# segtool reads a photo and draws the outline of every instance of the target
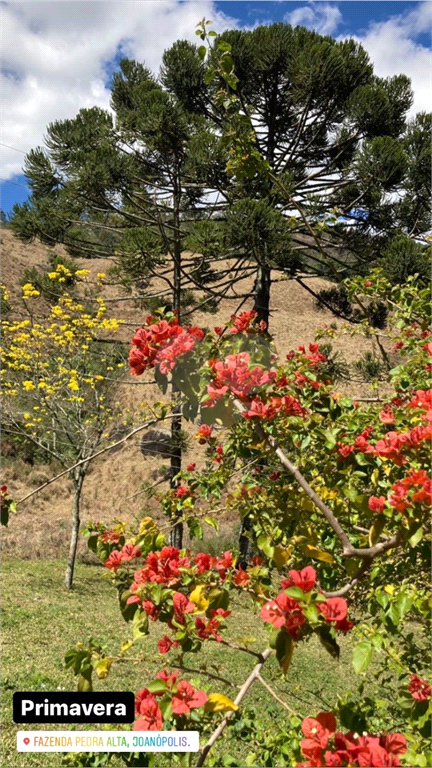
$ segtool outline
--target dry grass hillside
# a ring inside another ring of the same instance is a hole
[[[114,518],[129,519],[144,509],[143,495],[139,495],[143,482],[151,482],[164,460],[156,458],[143,459],[138,446],[138,439],[132,439],[119,451],[105,454],[94,461],[84,485],[82,511],[83,520],[96,519],[108,521]],[[8,528],[2,535],[2,548],[11,555],[34,558],[62,556],[66,553],[71,509],[71,483],[63,477],[19,506],[17,515],[13,517]],[[300,344],[306,344],[313,341],[316,329],[324,323],[331,324],[336,319],[328,312],[317,311],[312,296],[294,281],[281,281],[272,285],[272,307],[271,329],[277,349],[283,354]],[[10,230],[4,229],[1,234],[1,247],[2,281],[7,287],[11,295],[10,303],[14,313],[19,312],[21,291],[20,286],[25,270],[33,267],[46,268],[50,251],[65,253],[61,246],[49,249],[38,242],[26,245],[16,238]],[[20,499],[54,475],[58,469],[50,465],[30,465],[19,456],[6,455],[3,461],[2,482],[7,483],[13,498]],[[143,322],[143,314],[117,285],[105,285],[101,293],[108,301],[110,315],[123,319],[125,325],[121,335],[126,342],[135,328]],[[136,381],[126,371],[119,397],[126,408],[136,409],[140,401],[154,402],[161,399],[161,394],[152,381],[152,372]],[[194,325],[209,326],[223,325],[235,308],[234,302],[222,301],[217,314],[211,315],[197,312],[193,318]],[[369,346],[369,342],[346,336],[335,342],[335,347],[350,361]],[[78,259],[79,266],[90,270],[89,282],[96,281],[97,272],[107,272],[112,262],[102,259]],[[187,458],[197,462],[198,468],[204,461],[203,452],[192,438]],[[326,285],[325,281],[313,278],[309,284],[315,290]],[[145,510],[156,511],[156,501],[146,503]],[[349,394],[366,394],[358,388]],[[195,428],[189,425],[188,430],[192,437]],[[252,289],[252,281],[242,287]],[[250,301],[244,308],[252,306]]]

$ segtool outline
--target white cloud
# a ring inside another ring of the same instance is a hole
[[[196,39],[195,26],[203,17],[213,20],[213,28],[218,31],[235,26],[236,22],[214,8],[212,0],[186,3],[172,0],[137,2],[133,0],[109,2],[83,2],[57,0],[52,2],[3,3],[1,9],[3,32],[1,86],[3,105],[1,142],[25,151],[42,143],[46,127],[51,121],[74,117],[79,109],[96,105],[105,108],[109,107],[110,92],[105,86],[106,76],[105,65],[114,58],[120,46],[125,55],[136,58],[157,73],[163,51],[179,38]],[[2,177],[8,179],[21,172],[22,154],[2,147]]]
[[[106,66],[121,49],[125,55],[139,59],[157,73],[163,51],[179,38],[195,39],[195,24],[204,17],[212,19],[216,30],[238,26],[238,22],[215,9],[213,0],[197,0],[193,2],[180,2],[176,0],[102,0],[98,2],[74,0],[57,0],[42,2],[29,0],[25,2],[2,3],[0,9],[3,29],[1,86],[3,106],[1,142],[25,151],[42,143],[46,127],[51,121],[75,116],[80,108],[96,105],[108,109],[110,93],[106,87]],[[379,76],[386,76],[404,72],[412,78],[416,98],[414,111],[430,108],[430,52],[416,41],[417,36],[430,30],[432,2],[414,4],[412,11],[395,16],[385,22],[372,24],[359,39],[369,53]],[[309,25],[324,34],[334,34],[342,20],[344,3],[315,2],[295,9],[284,18],[291,23]],[[2,177],[8,179],[21,172],[23,155],[2,147]]]
[[[342,14],[337,6],[323,2],[313,3],[295,9],[284,16],[284,21],[294,26],[301,25],[315,30],[319,33],[325,35],[330,35],[334,34],[342,19]]]
[[[363,36],[356,38],[369,53],[376,74],[381,77],[385,77],[403,73],[411,78],[414,94],[414,103],[409,114],[413,115],[420,111],[431,111],[431,52],[429,48],[416,42],[417,36],[426,33],[429,37],[432,24],[432,3],[427,0],[415,5],[412,10],[407,13],[397,15],[384,22],[370,24],[369,28]]]

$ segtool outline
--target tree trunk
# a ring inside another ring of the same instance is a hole
[[[251,531],[251,526],[250,515],[246,515],[241,521],[241,525],[239,537],[239,544],[238,542],[240,556],[238,565],[245,569],[248,564],[248,558],[250,551],[251,547],[251,543],[250,538],[247,534]]]
[[[74,491],[73,506],[72,526],[68,559],[65,577],[65,587],[68,589],[72,589],[75,564],[80,524],[80,500],[85,474],[81,467],[73,478],[73,487]]]
[[[174,263],[174,285],[173,308],[177,313],[179,322],[181,322],[181,244],[180,221],[180,189],[173,195],[174,221],[174,245],[173,249]],[[173,412],[176,416],[172,419],[171,428],[171,433],[172,451],[170,463],[170,487],[175,488],[178,484],[176,477],[181,470],[181,466],[182,452],[179,438],[182,426],[181,406],[174,405]],[[172,530],[170,534],[170,545],[181,549],[183,541],[183,523],[177,523]],[[173,405],[179,396],[179,391],[173,382],[171,389],[171,398]]]
[[[256,322],[264,321],[268,329],[269,324],[270,308],[271,270],[268,266],[259,265],[257,271],[257,275],[254,288],[254,309],[257,313]],[[250,538],[247,534],[252,530],[249,514],[242,519],[239,537],[239,545],[240,559],[239,564],[245,569],[251,548],[251,542]],[[263,466],[265,462],[263,462],[258,466]]]
[[[254,289],[254,305],[253,309],[257,312],[256,322],[264,320],[267,326],[269,325],[270,299],[271,277],[271,271],[270,267],[259,265],[257,271]]]

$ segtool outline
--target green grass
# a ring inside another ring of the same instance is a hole
[[[120,644],[131,637],[131,627],[123,621],[118,608],[116,592],[103,576],[104,570],[99,567],[81,564],[77,565],[75,588],[69,593],[63,587],[64,561],[25,561],[4,559],[2,565],[3,587],[3,640],[1,702],[2,706],[2,767],[9,768],[59,766],[61,755],[53,753],[16,753],[16,730],[24,728],[12,723],[12,695],[14,691],[51,690],[75,690],[76,680],[71,671],[64,669],[64,652],[79,642],[86,643],[91,636],[105,643],[108,653],[118,653]],[[275,659],[271,657],[264,668],[263,676],[282,699],[301,716],[311,715],[332,706],[339,693],[343,694],[354,680],[351,665],[350,638],[341,637],[341,661],[334,661],[313,637],[296,650],[287,678],[283,679]],[[184,663],[194,671],[183,674],[196,685],[206,686],[208,691],[221,692],[235,699],[236,689],[247,677],[255,663],[253,656],[208,642],[200,654],[186,654]],[[147,658],[140,664],[125,663],[114,667],[106,680],[95,680],[95,690],[137,690],[145,685],[163,665],[164,661],[157,653],[156,642],[164,632],[160,625],[151,624],[151,635],[140,642],[140,652]],[[267,646],[267,635],[262,621],[245,606],[240,604],[227,624],[230,628],[226,638],[235,643],[237,637],[255,637],[256,642],[249,647],[259,652]],[[276,716],[284,726],[289,715],[260,683],[254,683],[245,700],[245,704],[256,707],[262,719],[270,725]],[[249,751],[247,746],[227,734],[222,747],[240,761]],[[226,679],[230,684],[211,679],[197,667],[204,663],[208,672]],[[45,725],[46,730],[61,729],[65,726]],[[137,655],[136,646],[130,654]]]

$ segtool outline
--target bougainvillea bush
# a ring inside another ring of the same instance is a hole
[[[111,527],[98,523],[85,526],[89,547],[98,554],[118,592],[120,609],[133,631],[115,658],[94,643],[69,650],[66,660],[77,676],[80,690],[91,690],[93,673],[103,678],[132,653],[137,672],[135,730],[198,729],[202,738],[200,755],[166,756],[166,764],[214,765],[223,731],[242,723],[242,739],[261,743],[248,758],[250,765],[351,766],[429,766],[430,687],[428,670],[429,602],[429,518],[431,483],[429,476],[431,423],[429,297],[411,278],[404,286],[392,287],[377,270],[368,281],[359,278],[347,284],[350,299],[366,310],[374,302],[384,303],[388,311],[387,327],[378,333],[367,320],[343,331],[369,336],[382,356],[386,374],[373,383],[373,396],[356,399],[338,392],[335,363],[328,342],[335,329],[321,328],[315,343],[278,355],[264,326],[254,324],[254,312],[244,312],[213,332],[181,326],[174,314],[149,317],[133,337],[130,359],[131,373],[138,376],[151,367],[163,392],[171,380],[182,393],[184,418],[198,421],[196,438],[207,449],[207,469],[198,471],[192,461],[177,477],[177,485],[158,497],[168,524],[163,530],[146,514],[137,527],[119,523]],[[244,698],[251,685],[260,686],[267,659],[275,655],[289,696],[289,662],[314,635],[329,654],[329,665],[338,663],[341,636],[349,636],[357,687],[335,702],[333,711],[310,711],[304,719],[288,716],[281,697],[280,719],[270,733],[255,737],[260,725],[251,721]],[[191,538],[201,539],[206,528],[217,528],[226,511],[249,521],[250,555],[244,560],[233,550],[213,554],[169,547],[166,531],[181,518]],[[234,701],[223,694],[211,675],[201,687],[193,686],[182,669],[211,642],[224,649],[224,676],[229,678],[234,653],[248,652],[251,664],[249,677],[240,685]],[[269,634],[265,648],[237,648],[226,639],[226,629],[234,625],[240,603]],[[150,680],[138,657],[157,624],[160,672]],[[123,757],[131,765],[157,765],[161,757],[138,753]],[[370,697],[370,680],[380,689],[379,701]],[[237,763],[224,755],[224,766]]]

